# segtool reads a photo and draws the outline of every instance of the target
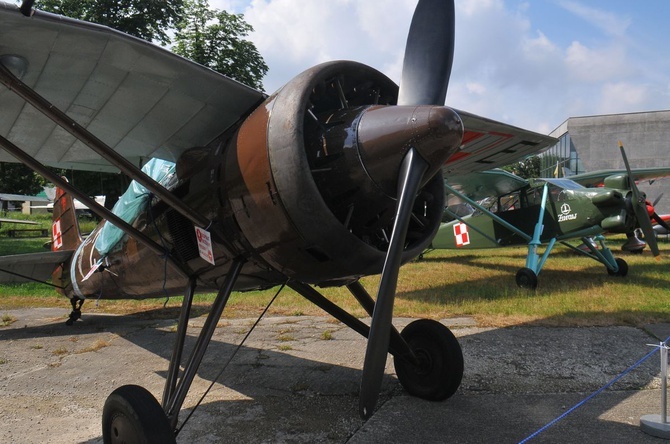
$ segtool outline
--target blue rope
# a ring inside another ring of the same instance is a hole
[[[638,367],[645,361],[659,351],[659,348],[657,347],[620,374],[611,380],[602,387],[591,394],[556,418],[542,427],[538,430],[519,442],[519,444],[524,444],[536,437],[548,429],[596,396]],[[670,340],[670,336],[663,342],[664,346]]]

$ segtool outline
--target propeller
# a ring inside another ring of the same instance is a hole
[[[399,271],[414,201],[429,165],[414,147],[410,147],[402,161],[398,179],[398,197],[394,224],[383,268],[375,306],[372,317],[365,357],[359,401],[360,416],[366,419],[372,415],[379,396],[388,352],[393,313],[393,306]],[[454,51],[454,0],[419,0],[413,17],[407,41],[398,101],[398,105],[444,105]]]
[[[660,253],[651,222],[650,217],[647,210],[646,199],[639,191],[635,182],[622,142],[619,140],[619,145],[624,163],[628,176],[633,197],[632,205],[639,225],[654,257],[659,258]]]
[[[661,193],[654,201],[651,205],[651,213],[650,218],[654,220],[657,224],[664,228],[666,231],[670,232],[670,227],[655,210],[656,205],[659,203],[662,198],[664,193]]]
[[[444,105],[448,84],[453,62],[454,48],[454,0],[420,0],[417,5],[412,20],[406,45],[398,101],[398,105]]]
[[[654,207],[659,203],[662,198],[664,194],[665,193],[661,193],[654,201],[652,205]]]

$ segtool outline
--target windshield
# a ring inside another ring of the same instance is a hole
[[[567,190],[572,190],[581,189],[585,188],[585,187],[569,179],[565,178],[543,178],[538,180],[544,181],[557,187]]]

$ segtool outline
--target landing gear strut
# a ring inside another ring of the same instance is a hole
[[[81,318],[81,309],[85,300],[77,298],[78,297],[74,297],[70,299],[72,307],[72,311],[69,316],[68,320],[66,321],[66,325],[70,326],[74,324],[77,320]]]

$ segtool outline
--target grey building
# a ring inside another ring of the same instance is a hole
[[[542,154],[542,177],[555,177],[557,172],[562,177],[567,169],[575,174],[604,169],[625,169],[618,145],[618,140],[623,143],[631,168],[670,167],[670,110],[659,111],[569,118],[549,135],[559,138],[559,143],[546,152]],[[639,188],[647,194],[648,199],[652,202],[662,194],[664,195],[655,208],[659,214],[670,213],[670,178],[657,181],[651,184],[647,182],[639,184]]]

